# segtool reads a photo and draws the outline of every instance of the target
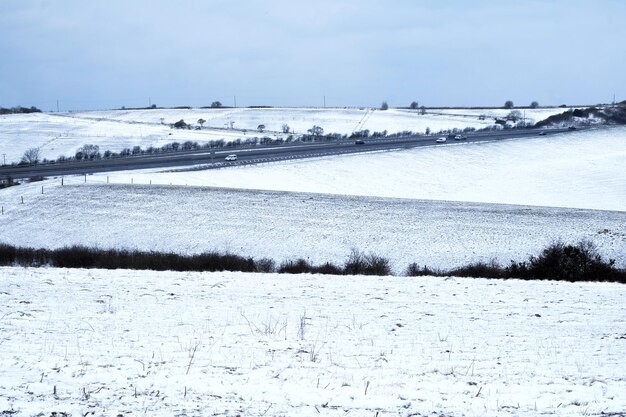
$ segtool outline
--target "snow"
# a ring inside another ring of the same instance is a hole
[[[463,115],[457,115],[451,110],[422,115],[414,110],[391,109],[383,111],[367,108],[331,108],[223,108],[219,109],[168,109],[96,111],[69,113],[43,113],[0,115],[0,153],[5,154],[7,163],[19,161],[26,149],[33,147],[39,148],[43,158],[55,159],[62,155],[72,157],[83,144],[99,145],[101,153],[107,150],[118,152],[125,148],[140,146],[145,149],[151,146],[158,147],[174,142],[194,141],[203,144],[213,140],[223,139],[227,141],[257,137],[284,137],[281,126],[288,123],[293,133],[303,134],[314,125],[321,126],[326,133],[350,134],[355,131],[368,129],[372,132],[386,130],[390,133],[405,131],[424,132],[427,127],[434,131],[469,127],[480,128],[493,126],[494,119],[479,120],[480,111],[459,110]],[[195,126],[200,118],[207,120],[202,130],[171,129],[168,125],[182,119]],[[555,109],[528,109],[528,118],[534,117],[538,120],[559,112]],[[257,131],[259,124],[265,124],[267,131],[263,133]],[[228,129],[232,121],[234,129]]]
[[[503,119],[513,111],[518,112],[528,123],[535,123],[554,115],[563,113],[569,110],[569,108],[547,108],[525,109],[495,109],[452,109],[432,110],[432,112],[437,112],[446,115],[460,115],[468,117],[475,117],[486,116],[486,118],[497,119]]]
[[[56,159],[60,156],[73,157],[78,149],[87,144],[98,145],[101,153],[107,150],[118,152],[125,148],[139,146],[145,149],[151,146],[158,147],[174,142],[196,141],[202,143],[220,139],[230,140],[248,137],[241,132],[231,132],[223,130],[186,130],[172,129],[168,126],[157,123],[146,123],[139,121],[122,122],[108,119],[83,117],[79,114],[63,114],[33,113],[32,114],[0,115],[0,152],[6,155],[7,163],[18,162],[27,148],[40,148],[41,158]]]
[[[378,415],[555,416],[620,415],[626,410],[626,309],[626,285],[603,283],[530,282],[474,279],[207,273],[0,267],[0,415],[147,415],[154,416],[219,415],[374,416]],[[50,179],[0,190],[2,243],[53,248],[72,244],[191,253],[214,250],[282,260],[303,257],[314,263],[330,261],[341,264],[353,249],[388,257],[397,275],[411,262],[445,269],[471,262],[523,260],[557,239],[571,244],[586,239],[596,244],[601,254],[626,268],[626,128],[612,128],[528,139],[478,144],[453,144],[421,149],[344,156],[206,171],[164,172],[157,170],[113,173]],[[272,130],[285,122],[300,130],[317,123],[327,131],[433,129],[458,127],[473,123],[469,109],[455,115],[419,115],[406,110],[374,111],[354,109],[194,109],[0,116],[0,151],[15,161],[30,146],[40,146],[47,158],[71,154],[86,142],[100,145],[101,150],[164,144],[176,140],[208,140],[226,132],[213,128],[238,117],[236,126],[255,128],[261,120]],[[174,140],[157,119],[166,116],[166,121],[206,119],[212,129],[179,132]]]
[[[502,281],[424,278],[301,276],[262,274],[0,268],[0,411],[16,417],[68,413],[72,415],[215,415],[282,415],[315,416],[433,415],[576,416],[621,413],[626,409],[626,335],[624,331],[626,286],[615,284]]]
[[[4,213],[0,218],[3,241],[14,245],[53,248],[77,244],[104,248],[121,247],[133,249],[195,253],[214,250],[258,258],[269,257],[279,262],[303,257],[317,264],[329,261],[342,265],[353,249],[389,258],[395,273],[402,274],[411,262],[438,268],[452,268],[476,261],[488,262],[495,259],[504,264],[525,260],[557,239],[570,244],[586,239],[596,244],[605,258],[614,258],[620,266],[626,266],[626,212],[497,205],[474,203],[380,198],[303,193],[294,193],[140,184],[97,184],[88,176],[87,183],[61,186],[60,179],[11,187],[0,192]]]
[[[89,182],[105,182],[130,183],[131,177],[135,183],[171,184],[293,191],[383,197],[460,201],[626,211],[626,128],[620,127],[489,143],[456,143],[403,151],[362,154],[225,169],[159,173],[154,171],[94,175]]]
[[[618,265],[626,266],[626,128],[613,128],[518,140],[476,144],[455,144],[419,149],[335,157],[215,170],[175,172],[122,172],[52,179],[0,190],[2,242],[18,245],[55,248],[72,244],[192,253],[214,250],[256,257],[270,257],[278,262],[303,256],[316,264],[330,261],[341,265],[353,249],[388,257],[398,275],[412,262],[439,268],[451,268],[477,261],[523,261],[556,240],[573,244],[586,239],[596,244],[605,258],[616,259]]]

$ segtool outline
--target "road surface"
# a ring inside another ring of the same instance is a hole
[[[435,142],[438,136],[418,135],[394,138],[387,137],[363,139],[364,144],[355,144],[355,139],[348,139],[306,143],[297,142],[268,145],[229,147],[214,149],[202,149],[155,154],[149,154],[110,159],[102,159],[91,161],[75,161],[29,165],[0,165],[0,179],[12,178],[17,179],[38,176],[48,177],[55,176],[89,174],[93,173],[154,168],[183,167],[192,167],[200,165],[204,169],[215,169],[236,165],[264,163],[285,160],[327,156],[352,153],[414,148],[425,146],[447,146],[452,143],[465,142],[479,142],[532,137],[537,137],[541,131],[532,129],[469,133],[463,141],[451,139],[441,144]],[[543,131],[548,135],[567,132],[567,129],[551,129]],[[237,161],[226,161],[225,157],[231,154],[237,154]]]

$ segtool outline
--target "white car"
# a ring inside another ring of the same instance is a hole
[[[237,159],[237,155],[233,154],[231,154],[225,157],[226,162],[227,161],[236,161]]]
[[[434,142],[439,143],[445,143],[447,140],[447,138],[445,137],[440,137]]]

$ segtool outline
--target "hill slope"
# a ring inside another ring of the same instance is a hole
[[[626,407],[626,335],[624,331],[626,286],[617,284],[533,282],[380,277],[280,276],[269,274],[199,273],[0,268],[0,410],[11,416],[60,415],[205,415],[372,416],[378,415],[515,416],[530,417],[550,415],[562,416],[619,415]]]

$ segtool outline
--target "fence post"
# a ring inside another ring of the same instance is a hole
[[[107,185],[109,182],[109,177],[107,174]]]
[[[4,209],[2,205],[1,210],[1,211],[2,216],[4,213]]]
[[[41,193],[44,194],[44,186],[42,186],[41,189]]]
[[[84,175],[84,181],[86,184],[86,172]]]
[[[22,195],[21,198],[21,204],[24,204],[24,200]]]
[[[64,179],[62,176],[61,181],[61,186],[65,185],[64,184]]]

